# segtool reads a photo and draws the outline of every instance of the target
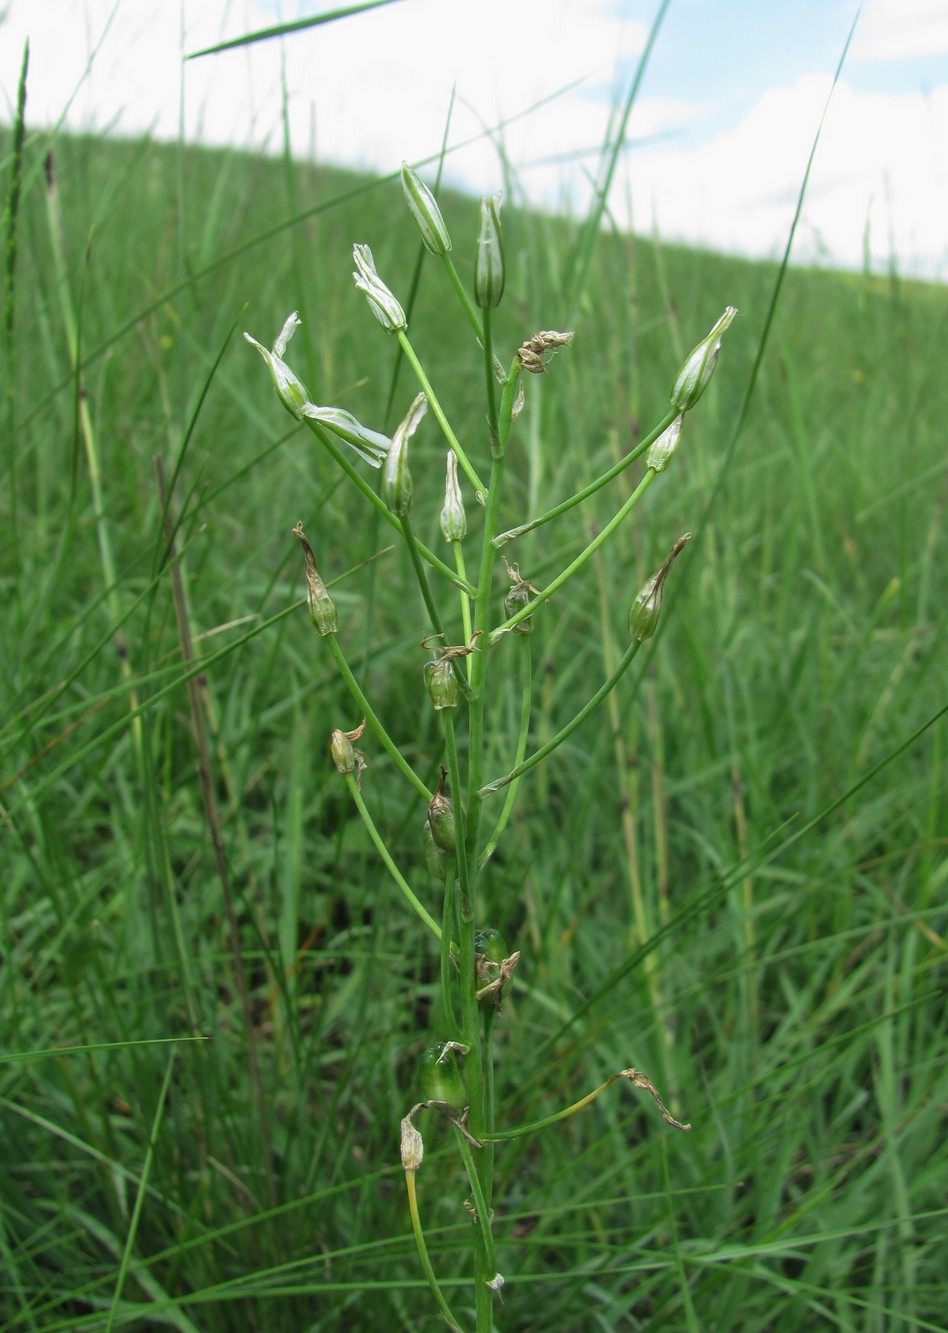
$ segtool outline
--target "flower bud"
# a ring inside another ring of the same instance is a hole
[[[370,246],[356,243],[352,251],[357,270],[353,275],[357,287],[367,298],[374,315],[388,332],[396,333],[407,328],[407,321],[403,308],[390,290],[378,276]]]
[[[335,605],[318,572],[312,547],[303,533],[301,521],[293,528],[293,533],[299,540],[303,549],[305,574],[307,585],[307,599],[311,619],[321,637],[336,632],[338,628],[338,620]]]
[[[632,638],[643,643],[654,634],[660,616],[664,584],[673,563],[680,551],[692,536],[688,532],[676,541],[660,569],[647,580],[634,599],[629,614],[629,631]]]
[[[413,401],[406,416],[394,432],[382,475],[382,495],[391,512],[400,517],[406,516],[411,510],[413,488],[411,475],[408,466],[408,443],[428,408],[425,393],[419,393]]]
[[[420,1081],[425,1100],[444,1103],[453,1110],[460,1111],[468,1104],[467,1092],[456,1056],[457,1043],[446,1042],[425,1049],[420,1061]]]
[[[459,700],[459,685],[451,657],[443,656],[436,660],[427,662],[424,667],[424,681],[435,710],[440,711],[457,707]]]
[[[440,516],[440,528],[445,541],[450,543],[463,540],[467,530],[467,525],[463,499],[457,475],[457,458],[453,450],[449,450],[447,454],[445,491],[443,505]]]
[[[439,207],[432,193],[408,164],[403,162],[401,168],[401,178],[406,202],[419,228],[424,245],[430,253],[443,256],[449,252],[452,247],[450,238]]]
[[[274,343],[270,352],[245,331],[244,336],[247,341],[258,350],[268,366],[274,386],[282,403],[293,416],[300,420],[309,397],[306,388],[282,358],[287,344],[301,321],[297,312],[292,312],[286,320],[280,333]]]
[[[448,854],[435,843],[431,827],[430,820],[426,819],[423,830],[423,843],[426,865],[432,877],[442,882],[446,880],[449,867]]]
[[[677,377],[670,399],[672,406],[684,412],[694,407],[709,382],[714,370],[720,350],[723,335],[737,314],[736,308],[729,306],[702,342],[697,345],[686,360]]]
[[[374,468],[378,468],[390,448],[390,441],[387,436],[364,427],[354,416],[342,409],[330,407],[320,407],[312,403],[306,403],[301,410],[301,418],[314,421],[345,443]]]
[[[684,412],[680,412],[666,429],[652,444],[646,458],[646,466],[657,472],[663,471],[667,466],[676,448],[681,430],[684,416]]]
[[[477,242],[474,286],[476,303],[481,308],[494,308],[498,306],[503,294],[505,282],[505,267],[500,220],[501,192],[492,196],[480,198],[480,228]]]

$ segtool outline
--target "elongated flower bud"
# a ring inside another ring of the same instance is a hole
[[[338,619],[335,605],[318,572],[312,547],[303,532],[300,521],[293,530],[293,534],[298,538],[303,549],[305,574],[307,585],[307,598],[310,616],[314,625],[322,637],[338,631]]]
[[[403,162],[401,168],[401,178],[406,202],[419,228],[424,245],[430,253],[442,256],[448,253],[452,247],[450,238],[439,207],[432,193],[408,164]]]
[[[466,514],[457,474],[457,458],[453,450],[447,452],[445,493],[440,518],[441,531],[445,541],[450,543],[463,540],[467,530]]]
[[[383,497],[390,510],[399,517],[403,517],[411,511],[413,488],[412,480],[408,465],[408,444],[428,408],[425,393],[419,393],[413,401],[405,417],[394,432],[382,475],[382,491]]]
[[[467,1105],[468,1099],[464,1081],[458,1066],[456,1052],[458,1043],[447,1042],[427,1048],[420,1059],[420,1077],[422,1090],[425,1100],[444,1103],[453,1110],[459,1111]]]
[[[373,313],[386,331],[396,333],[407,328],[407,321],[403,308],[390,290],[380,278],[377,272],[370,247],[363,244],[356,244],[353,249],[353,255],[357,271],[353,273],[357,288],[366,296]]]
[[[314,421],[345,443],[374,468],[378,468],[390,447],[389,437],[364,426],[350,413],[342,409],[330,407],[320,407],[312,403],[305,403],[300,414],[302,418]]]
[[[501,192],[491,196],[482,198],[480,202],[480,228],[477,243],[474,286],[476,303],[481,308],[494,308],[498,306],[503,294],[505,282],[505,265],[500,220]]]
[[[268,367],[275,388],[282,403],[293,416],[300,419],[309,400],[308,392],[303,384],[283,359],[286,346],[301,321],[297,312],[293,312],[287,318],[280,333],[274,342],[272,352],[268,350],[248,333],[244,332],[245,339],[258,350]]]
[[[667,466],[676,448],[684,417],[684,412],[680,412],[662,434],[654,441],[649,450],[646,459],[646,466],[657,472],[663,471]]]
[[[629,614],[629,631],[633,639],[643,642],[654,634],[660,616],[664,584],[673,563],[683,547],[691,537],[691,533],[686,533],[676,541],[660,569],[647,580],[634,599]]]
[[[690,410],[697,402],[711,378],[719,355],[723,335],[737,314],[736,308],[729,306],[705,338],[694,348],[679,372],[670,399],[672,406],[683,412]]]

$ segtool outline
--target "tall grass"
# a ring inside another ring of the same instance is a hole
[[[400,270],[418,244],[397,185],[220,152],[28,135],[16,229],[13,319],[4,355],[2,811],[4,827],[0,1222],[2,1323],[12,1329],[436,1327],[404,1205],[397,1137],[438,993],[437,965],[396,897],[326,756],[329,728],[359,720],[311,632],[291,529],[300,518],[318,545],[362,683],[412,762],[433,779],[437,730],[422,697],[410,567],[382,527],[302,431],[284,429],[239,329],[274,330],[290,308],[304,316],[293,358],[313,394],[390,430],[409,388],[349,280],[351,241],[370,238],[382,273]],[[614,461],[663,411],[681,356],[730,301],[743,311],[668,483],[538,627],[534,740],[552,736],[622,653],[629,600],[681,530],[693,529],[653,652],[601,715],[532,775],[486,879],[487,914],[524,956],[497,1030],[497,1096],[505,1120],[532,1120],[583,1094],[621,1066],[641,1065],[695,1129],[675,1137],[647,1104],[616,1088],[579,1117],[496,1153],[495,1225],[508,1329],[945,1328],[944,777],[946,291],[860,275],[789,272],[743,434],[727,454],[773,288],[774,269],[604,233],[592,255],[575,312],[576,340],[518,422],[509,526],[547,508]],[[570,222],[506,211],[510,288],[494,330],[505,349],[566,318],[578,234]],[[482,412],[456,348],[463,331],[424,268],[411,335],[477,462]],[[451,1143],[433,1131],[421,1179],[432,1257],[447,1292],[464,1289],[468,1223]],[[538,587],[613,513],[622,482],[510,549]],[[387,757],[370,754],[372,793],[388,846],[404,865],[418,861],[417,819],[395,795]],[[419,537],[435,545],[444,465],[432,432],[412,447]],[[463,276],[470,278],[477,215],[469,200],[442,200]],[[512,713],[495,746],[506,755],[518,721]]]

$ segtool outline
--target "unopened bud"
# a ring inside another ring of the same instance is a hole
[[[401,178],[406,202],[419,228],[424,245],[430,253],[442,256],[449,252],[452,247],[450,238],[439,207],[432,193],[409,165],[403,161],[401,169]]]
[[[405,417],[394,432],[382,475],[382,493],[388,508],[397,516],[404,517],[411,511],[413,486],[408,464],[408,444],[427,409],[427,400],[424,393],[419,393],[413,401]]]
[[[397,299],[378,275],[370,247],[363,244],[356,244],[353,249],[353,255],[357,271],[353,273],[357,288],[367,297],[371,310],[387,332],[396,333],[407,328],[407,320],[403,309]]]
[[[307,390],[301,381],[283,360],[285,349],[296,328],[301,322],[297,313],[293,312],[286,320],[280,333],[274,342],[272,352],[268,350],[248,333],[244,332],[245,339],[258,350],[268,367],[275,388],[282,403],[291,414],[299,420],[303,415],[303,409],[309,398]]]
[[[457,458],[453,450],[449,450],[447,454],[445,492],[443,505],[440,516],[440,528],[445,541],[450,543],[463,540],[467,530],[466,516],[457,473]]]
[[[459,700],[459,685],[451,657],[441,657],[436,660],[427,662],[424,667],[424,681],[435,710],[440,711],[457,707]]]
[[[692,534],[686,533],[676,541],[660,569],[647,580],[633,601],[629,614],[629,631],[633,639],[643,642],[654,634],[660,616],[664,584],[673,563],[680,551],[690,538]]]
[[[646,459],[646,466],[657,472],[663,471],[667,466],[676,448],[681,430],[685,412],[680,412],[662,434],[654,441],[649,450]]]
[[[683,412],[690,410],[697,402],[711,378],[719,355],[723,335],[737,314],[736,308],[729,306],[705,338],[694,348],[679,372],[670,399],[672,406]]]
[[[500,220],[501,192],[491,196],[482,198],[480,202],[480,228],[477,243],[474,286],[476,303],[481,308],[494,308],[498,306],[503,294],[505,282],[505,267]]]
[[[311,620],[322,637],[336,632],[338,628],[338,619],[335,605],[318,572],[312,547],[303,532],[300,521],[293,530],[293,535],[298,538],[303,549],[305,574],[307,585],[307,599]]]

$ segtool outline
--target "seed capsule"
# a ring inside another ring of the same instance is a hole
[[[454,1043],[443,1043],[427,1048],[420,1059],[420,1081],[425,1100],[445,1103],[454,1110],[460,1111],[468,1104],[467,1093],[462,1075],[457,1062]]]

